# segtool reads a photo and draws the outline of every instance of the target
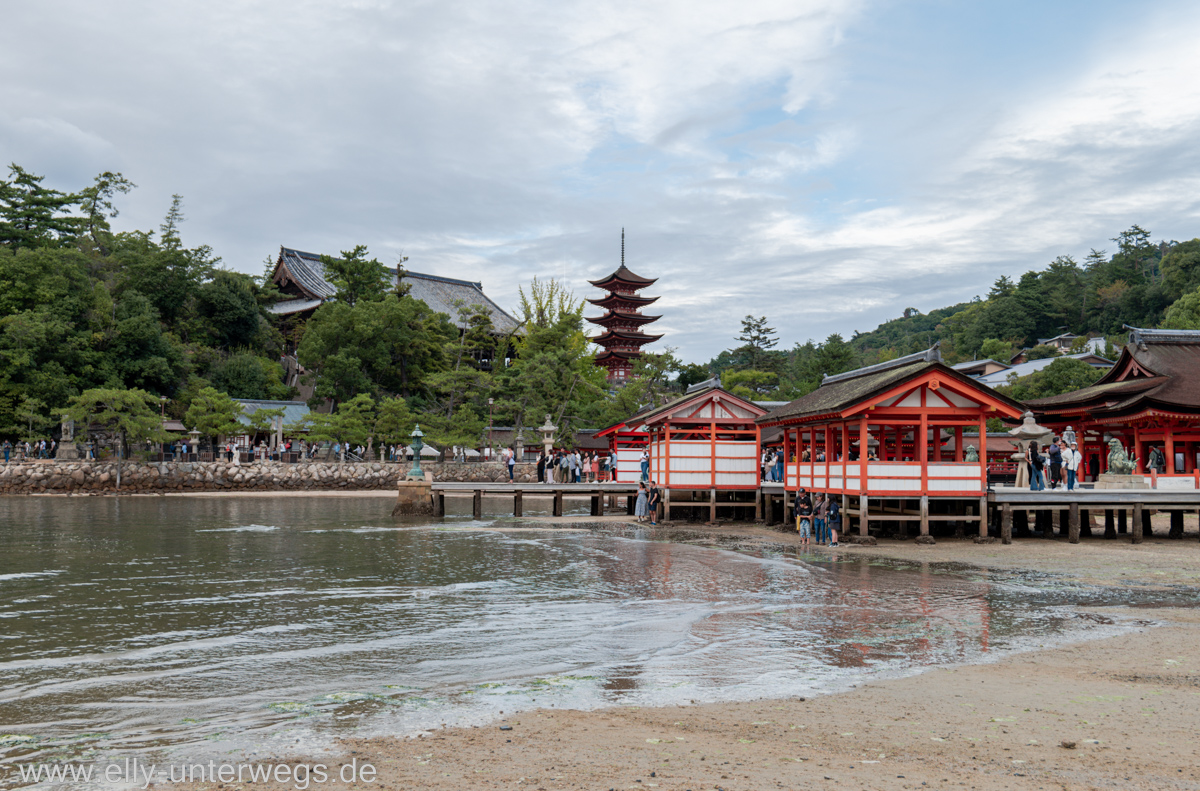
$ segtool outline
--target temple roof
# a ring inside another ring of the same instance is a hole
[[[1158,407],[1172,410],[1193,412],[1200,411],[1200,331],[1174,330],[1149,330],[1127,327],[1130,331],[1130,340],[1111,369],[1093,385],[1073,392],[1028,401],[1027,405],[1037,414],[1085,411],[1096,417],[1106,414],[1123,413]]]
[[[426,303],[433,311],[446,314],[457,327],[465,329],[467,324],[459,319],[457,304],[469,305],[480,304],[490,313],[495,334],[507,334],[519,327],[519,322],[483,293],[481,282],[468,281],[409,271],[404,271],[404,282],[410,287],[410,296]],[[273,280],[283,286],[286,281],[296,286],[302,293],[301,299],[282,302],[268,308],[271,313],[284,314],[311,309],[324,300],[334,297],[337,289],[325,279],[325,270],[318,254],[282,247]]]
[[[622,283],[637,288],[642,288],[655,283],[657,279],[646,278],[632,272],[622,263],[613,273],[601,279],[588,281],[594,286],[604,289],[615,283]]]
[[[607,349],[595,355],[594,364],[602,364],[610,360],[616,359],[617,360],[632,361],[642,356],[642,352],[638,351],[614,350],[607,350]]]

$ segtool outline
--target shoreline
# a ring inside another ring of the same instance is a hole
[[[383,789],[677,789],[890,788],[1059,789],[1124,788],[1200,788],[1200,752],[1194,744],[1200,723],[1200,611],[1189,602],[1200,599],[1200,548],[1194,539],[1179,541],[1157,536],[1140,545],[1094,537],[1072,546],[1064,540],[1018,539],[1010,546],[941,538],[934,546],[905,541],[815,549],[810,557],[820,563],[860,554],[908,563],[950,565],[961,571],[1002,571],[1033,576],[1029,583],[1072,581],[1081,585],[1171,593],[1187,601],[1167,607],[1075,607],[1084,617],[1130,623],[1133,631],[1009,653],[994,661],[930,667],[900,677],[863,679],[847,690],[809,697],[647,708],[617,706],[587,711],[547,708],[523,711],[487,725],[443,728],[420,736],[344,737],[334,743],[345,759],[371,762],[380,773],[375,784]],[[482,530],[574,530],[625,529],[655,539],[700,543],[730,549],[776,549],[798,545],[797,536],[756,525],[660,525],[655,535],[624,516],[500,517]],[[305,763],[315,758],[280,751],[280,762]]]

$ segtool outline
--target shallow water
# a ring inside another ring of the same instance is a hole
[[[402,523],[390,518],[390,499],[296,498],[25,498],[0,500],[0,756],[5,762],[168,753],[190,757],[269,750],[284,743],[316,749],[339,733],[411,733],[446,723],[475,722],[534,706],[655,705],[809,694],[846,687],[869,675],[969,660],[1107,627],[1075,616],[1068,606],[1085,593],[1044,589],[973,570],[966,574],[854,558],[743,551],[661,539],[664,533],[490,532],[466,518]]]

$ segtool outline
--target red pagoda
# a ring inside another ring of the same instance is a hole
[[[641,277],[626,268],[624,260],[624,230],[622,230],[621,261],[619,268],[607,277],[589,282],[594,286],[609,292],[601,299],[588,299],[590,303],[606,310],[603,316],[586,320],[603,328],[605,332],[589,339],[604,349],[595,356],[595,364],[607,369],[609,382],[622,383],[630,378],[635,360],[642,354],[641,346],[658,340],[662,335],[648,335],[642,331],[643,326],[657,320],[660,316],[641,315],[640,309],[657,301],[658,297],[637,296],[636,292],[654,283],[656,279]]]

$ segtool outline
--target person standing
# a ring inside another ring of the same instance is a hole
[[[839,547],[838,536],[841,526],[841,515],[840,506],[836,498],[827,496],[827,502],[825,514],[826,524],[832,539],[831,547]]]
[[[600,461],[598,453],[593,453],[590,460],[591,468],[591,480],[594,482],[600,482]]]
[[[1059,445],[1059,440],[1055,436],[1047,450],[1047,454],[1049,462],[1050,482],[1050,488],[1055,490],[1061,482],[1063,462],[1062,450]]]
[[[647,494],[644,483],[639,482],[638,487],[638,492],[635,507],[635,514],[636,520],[639,524],[644,521],[647,514]]]
[[[813,518],[818,545],[823,545],[828,544],[828,532],[825,517],[827,502],[825,493],[817,493],[813,509]]]
[[[784,479],[784,456],[782,448],[776,450],[775,459],[775,480],[781,483]]]
[[[505,448],[505,460],[507,468],[509,481],[510,483],[514,482],[515,458],[515,451],[511,448]]]
[[[796,529],[799,534],[802,547],[809,547],[812,530],[812,508],[807,502],[806,496],[798,493],[793,505],[793,513],[796,525]]]
[[[1074,490],[1078,480],[1078,472],[1083,460],[1082,454],[1079,452],[1077,442],[1072,442],[1064,455],[1064,465],[1066,468],[1066,487],[1069,492]]]
[[[12,446],[9,440],[6,439],[3,444],[4,461],[7,465],[9,463]]]
[[[769,449],[764,448],[760,460],[760,480],[767,482],[769,481],[768,472],[769,463],[771,458]]]
[[[647,495],[647,507],[651,525],[657,525],[658,506],[659,507],[661,492],[654,481],[651,479]]]
[[[1038,443],[1034,440],[1030,440],[1026,450],[1025,459],[1030,469],[1030,491],[1042,491],[1045,487],[1043,472],[1045,458],[1040,454]]]
[[[545,483],[545,477],[547,458],[545,451],[544,451],[539,455],[536,469],[537,471],[537,483]]]
[[[644,482],[649,480],[649,470],[650,460],[648,447],[643,449],[640,459],[640,469],[641,473],[640,480]]]

